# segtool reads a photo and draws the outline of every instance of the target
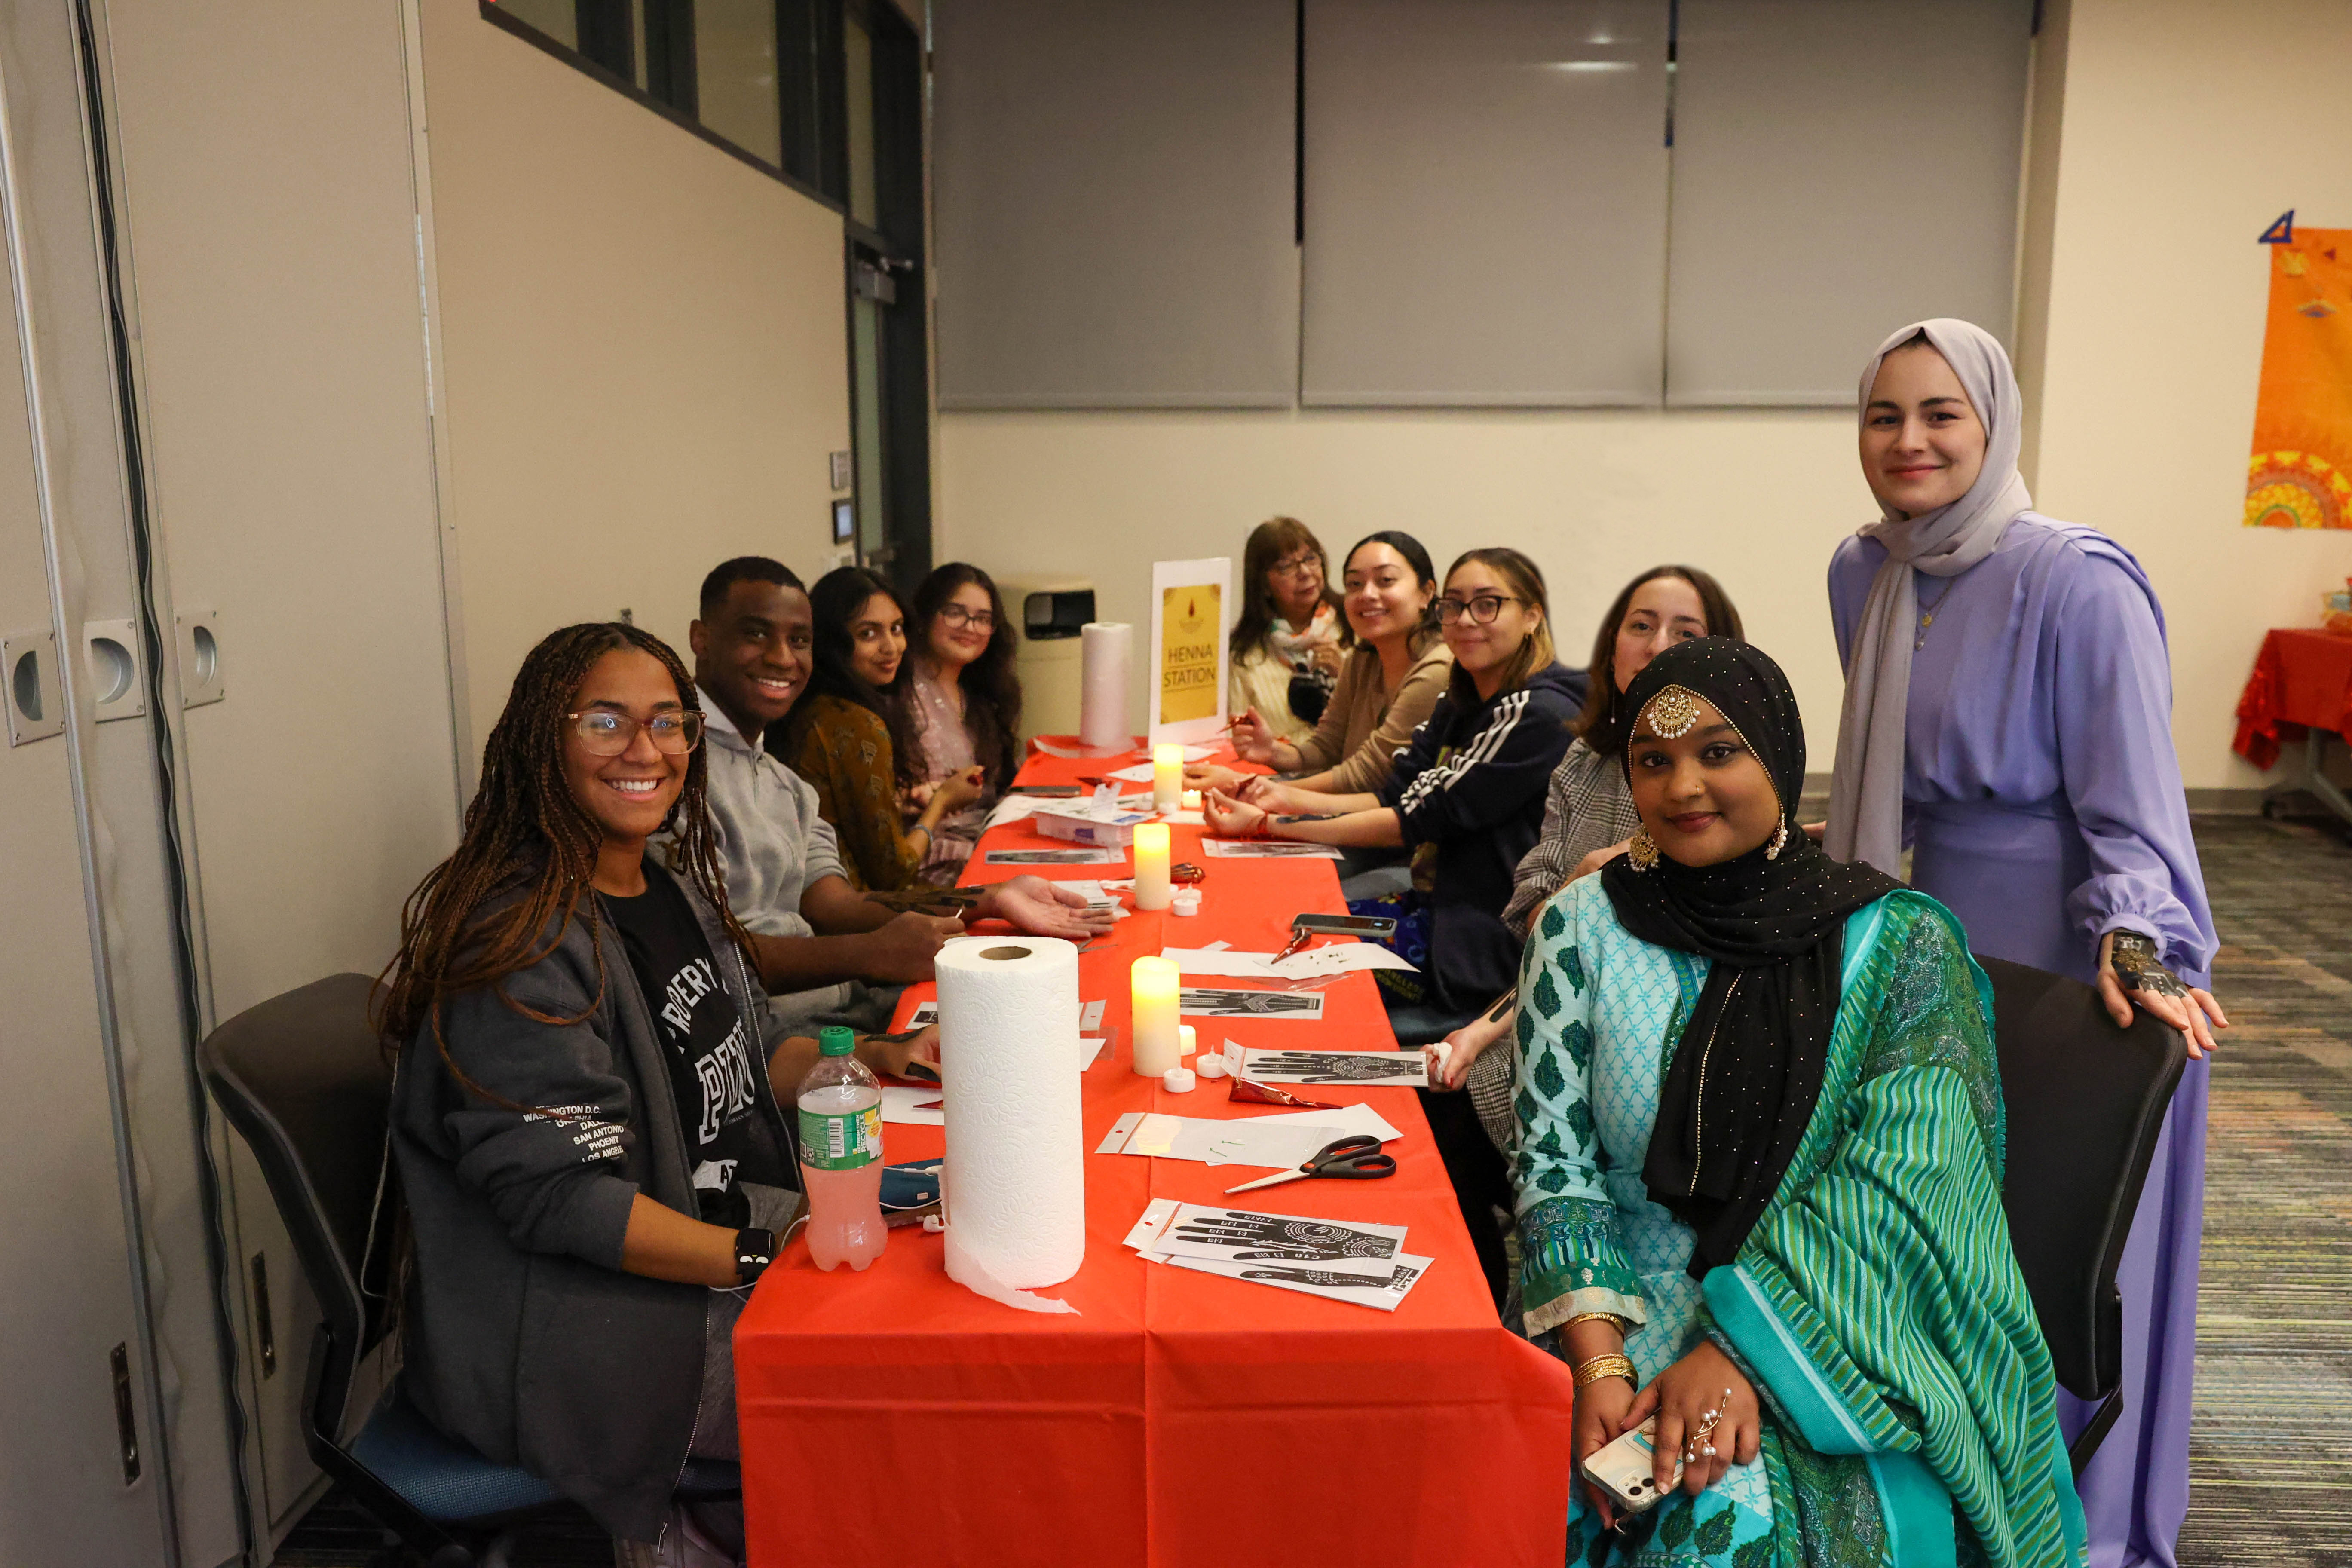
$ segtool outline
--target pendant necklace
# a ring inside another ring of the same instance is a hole
[[[1956,578],[1945,578],[1943,591],[1938,594],[1934,601],[1922,606],[1915,644],[1915,651],[1923,648],[1927,635],[1944,599],[1950,592]]]

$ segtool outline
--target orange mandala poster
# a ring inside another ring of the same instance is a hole
[[[2288,242],[2270,244],[2271,288],[2244,517],[2247,526],[2297,528],[2352,528],[2352,230],[2296,228]]]

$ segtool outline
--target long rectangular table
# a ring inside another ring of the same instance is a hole
[[[1225,1568],[1308,1560],[1456,1565],[1558,1564],[1564,1544],[1573,1382],[1565,1367],[1499,1325],[1440,1159],[1412,1089],[1315,1088],[1308,1098],[1368,1101],[1402,1132],[1396,1177],[1374,1182],[1306,1181],[1265,1191],[1259,1205],[1273,1212],[1408,1226],[1407,1249],[1435,1260],[1395,1313],[1142,1261],[1121,1239],[1154,1197],[1213,1204],[1255,1168],[1087,1153],[1087,1256],[1076,1278],[1039,1292],[1076,1306],[1076,1315],[1025,1313],[978,1297],[945,1277],[940,1237],[900,1227],[869,1271],[819,1273],[797,1241],[761,1280],[734,1336],[746,1509],[753,1563],[910,1564],[1024,1563]],[[1176,826],[1174,858],[1206,867],[1202,914],[1133,913],[1080,955],[1081,998],[1103,1001],[1115,1041],[1084,1075],[1087,1149],[1131,1110],[1217,1118],[1268,1110],[1228,1100],[1229,1079],[1179,1095],[1131,1071],[1128,969],[1136,956],[1223,940],[1244,951],[1279,948],[1296,912],[1343,910],[1331,861],[1207,859],[1198,828]],[[1193,1018],[1202,1045],[1393,1048],[1371,977],[1355,973],[1328,990],[1322,1021]],[[1022,782],[1065,783],[1135,761],[1033,756]],[[889,1124],[885,1147],[892,1163],[940,1156],[943,1129]],[[989,833],[981,849],[1054,847],[1017,823]],[[1128,868],[1043,868],[1048,875],[1125,877]],[[1002,879],[976,856],[966,880]],[[910,987],[900,1018],[934,987]]]

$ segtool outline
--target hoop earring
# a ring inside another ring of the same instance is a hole
[[[1788,826],[1784,816],[1776,826],[1776,830],[1765,851],[1768,861],[1776,860],[1785,847],[1788,839]]]
[[[1636,830],[1630,840],[1628,858],[1634,872],[1645,872],[1656,864],[1660,852],[1654,841],[1643,827]]]

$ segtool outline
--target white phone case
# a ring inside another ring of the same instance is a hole
[[[1660,1490],[1654,1483],[1654,1417],[1590,1455],[1583,1467],[1586,1475],[1628,1513],[1639,1513],[1656,1504],[1662,1497],[1679,1484],[1684,1467],[1678,1457],[1665,1489]]]

